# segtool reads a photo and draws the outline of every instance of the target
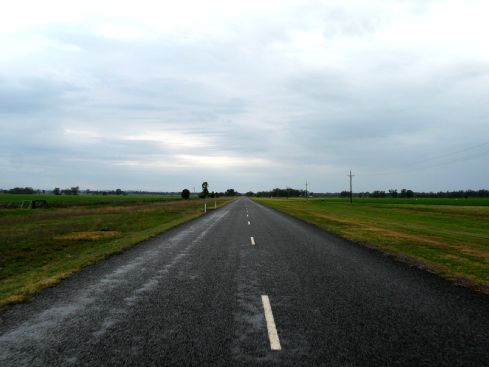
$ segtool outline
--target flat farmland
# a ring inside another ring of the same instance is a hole
[[[171,200],[160,196],[152,199],[146,196],[132,197],[101,196],[98,201],[93,197],[49,196],[48,201],[52,198],[65,201],[61,207],[51,206],[47,209],[0,209],[0,307],[13,303],[28,300],[30,296],[41,289],[55,284],[83,267],[126,249],[142,241],[203,214],[204,200]],[[224,205],[233,199],[220,198],[216,200],[218,206]],[[214,207],[214,199],[208,199],[210,206]],[[90,198],[90,205],[86,205],[86,198]],[[30,195],[28,200],[34,200],[34,196]],[[74,200],[71,204],[65,200]]]
[[[489,292],[489,208],[487,199],[406,199],[412,203],[399,203],[399,199],[357,199],[351,204],[345,199],[260,199],[256,201],[306,221],[335,234],[392,255],[396,258],[484,292]]]
[[[414,198],[354,198],[355,204],[383,204],[387,205],[398,204],[427,205],[437,205],[460,206],[489,206],[489,198]],[[323,200],[332,203],[349,203],[349,199],[341,198],[333,198],[329,199],[314,199],[317,200]]]
[[[19,203],[23,201],[42,200],[46,200],[51,207],[57,207],[77,205],[100,205],[130,202],[151,202],[173,200],[177,199],[180,197],[159,195],[63,195],[41,194],[4,194],[0,194],[0,206],[4,206],[10,203],[11,204]]]

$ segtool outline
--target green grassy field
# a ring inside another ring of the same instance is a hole
[[[405,198],[353,198],[355,204],[402,204],[425,205],[438,205],[461,206],[489,206],[489,198],[452,198],[413,198],[409,199]],[[325,199],[313,199],[316,200],[324,200],[325,202],[338,203],[349,203],[349,199],[345,198],[327,198]]]
[[[85,266],[128,248],[143,240],[156,235],[172,227],[202,215],[204,200],[163,200],[159,197],[152,201],[145,196],[130,201],[101,204],[96,201],[91,202],[98,205],[80,206],[75,203],[68,207],[41,209],[0,209],[0,308],[8,304],[28,300],[30,296],[41,289],[55,284]],[[232,199],[220,197],[217,201],[218,206],[222,206]],[[209,203],[214,203],[214,199],[209,199]]]
[[[67,195],[17,194],[0,194],[0,204],[11,203],[17,203],[22,201],[39,200],[46,200],[48,205],[57,207],[62,206],[70,206],[75,204],[80,205],[101,205],[109,203],[140,202],[151,202],[180,199],[179,197],[158,195]]]
[[[484,292],[489,292],[489,207],[486,199],[480,199],[480,205],[463,206],[458,204],[458,200],[453,200],[453,206],[445,199],[429,199],[416,205],[398,203],[389,199],[357,200],[351,206],[347,200],[323,199],[255,199],[256,201],[285,212],[346,238],[380,250],[393,255],[397,258],[451,279],[464,283]],[[478,199],[467,199],[475,203]]]

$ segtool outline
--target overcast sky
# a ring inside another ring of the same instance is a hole
[[[234,188],[242,192],[289,186],[301,188],[308,179],[312,192],[339,191],[348,188],[348,170],[353,170],[355,191],[382,189],[445,190],[489,187],[489,41],[489,1],[398,0],[258,1],[83,1],[15,0],[2,5],[0,19],[0,188],[23,186],[48,189],[75,186],[93,189],[136,189],[166,191],[198,188],[204,179],[209,182],[211,192]]]

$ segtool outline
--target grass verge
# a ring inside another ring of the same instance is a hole
[[[146,201],[121,202],[90,206],[72,206],[64,208],[36,209],[0,209],[0,309],[9,304],[27,301],[34,294],[42,289],[53,285],[86,266],[133,246],[138,243],[180,224],[202,215],[204,200],[170,200],[152,202]],[[227,198],[218,198],[217,205],[221,207],[232,200]]]
[[[309,199],[255,199],[256,201],[299,218],[343,237],[377,249],[394,256],[399,259],[483,292],[489,293],[489,206],[462,206],[458,204],[450,205],[445,201],[440,206],[431,201],[429,205],[398,204],[387,201],[381,203],[361,202],[351,204],[341,200]]]

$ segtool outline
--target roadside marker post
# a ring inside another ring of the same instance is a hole
[[[205,202],[204,206],[205,204],[204,209],[204,213],[208,212],[207,211],[207,205]]]

